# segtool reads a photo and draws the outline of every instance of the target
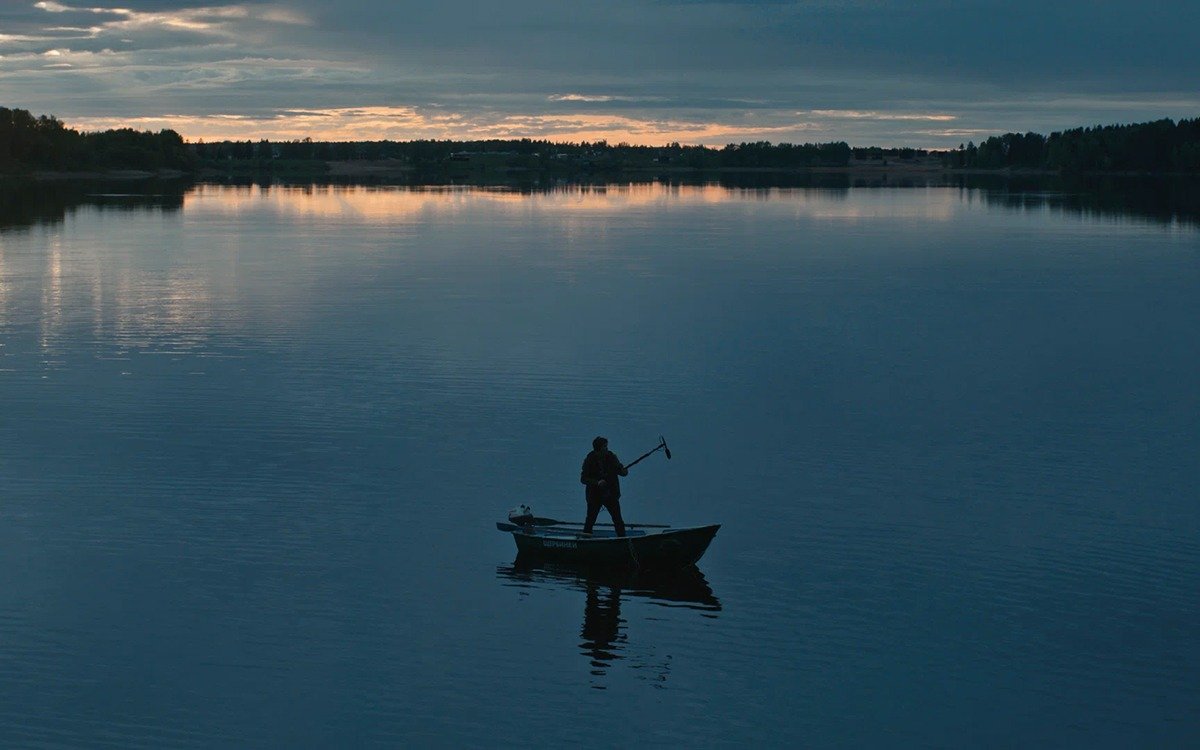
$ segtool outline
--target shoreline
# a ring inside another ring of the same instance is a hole
[[[594,169],[546,170],[533,167],[509,167],[482,169],[423,168],[391,159],[377,160],[327,161],[279,169],[244,168],[221,170],[206,166],[193,171],[171,169],[151,170],[40,170],[24,173],[0,173],[0,182],[58,182],[79,181],[136,182],[160,180],[189,180],[198,182],[262,178],[284,180],[329,178],[343,180],[364,179],[375,180],[419,178],[428,185],[443,182],[508,182],[521,179],[592,182],[625,177],[654,178],[752,175],[769,176],[810,176],[831,175],[883,179],[891,177],[906,178],[1003,177],[1026,178],[1111,178],[1200,179],[1200,175],[1188,172],[1150,172],[1106,171],[1071,173],[1049,170],[1001,168],[997,169],[952,168],[930,163],[862,163],[843,166],[779,167],[726,167],[704,168],[665,164]]]
[[[165,179],[170,180],[187,178],[190,173],[179,170],[165,169],[153,171],[130,169],[122,170],[90,171],[57,171],[43,170],[35,171],[26,175],[4,175],[8,178],[19,178],[23,176],[27,176],[35,181],[46,182],[76,180],[81,181],[141,181],[157,179]]]

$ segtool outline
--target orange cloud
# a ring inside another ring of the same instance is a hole
[[[754,139],[785,140],[823,129],[814,123],[799,121],[776,125],[738,125],[713,121],[642,118],[624,115],[556,114],[471,115],[440,110],[405,107],[359,107],[347,108],[285,111],[265,116],[221,114],[193,116],[173,115],[127,118],[101,117],[77,118],[69,122],[70,126],[89,131],[126,127],[148,130],[173,129],[189,140],[297,140],[309,137],[329,141],[445,139],[465,140],[508,139],[528,137],[559,142],[599,141],[622,142],[638,145],[660,145],[671,141],[689,144],[722,145],[732,141]]]

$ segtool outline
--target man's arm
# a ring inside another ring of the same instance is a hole
[[[616,472],[620,476],[628,476],[628,469],[626,468],[615,454],[610,454],[614,463]]]

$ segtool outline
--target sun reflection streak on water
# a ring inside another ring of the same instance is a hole
[[[602,185],[567,185],[543,191],[527,192],[502,188],[456,187],[405,188],[388,186],[335,185],[279,186],[199,186],[185,196],[185,206],[190,220],[203,221],[213,214],[234,216],[268,206],[283,215],[310,220],[397,223],[498,207],[524,212],[534,210],[561,213],[596,213],[742,203],[749,198],[768,203],[783,200],[804,215],[831,218],[864,218],[915,217],[948,220],[961,201],[952,190],[939,190],[934,196],[882,190],[858,194],[854,202],[845,201],[845,189],[732,188],[716,184],[694,185],[673,185],[658,183],[629,183]]]

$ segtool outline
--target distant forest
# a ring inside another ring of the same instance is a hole
[[[54,116],[35,117],[27,110],[0,108],[0,172],[55,171],[159,170],[166,169],[189,171],[196,167],[197,159],[178,133],[168,129],[155,133],[123,129],[92,133],[82,133],[67,127]]]
[[[1022,169],[1045,170],[1068,173],[1114,172],[1200,173],[1200,118],[1176,122],[1166,119],[1139,124],[1078,128],[1045,136],[1035,133],[1012,133],[989,138],[976,147],[972,142],[945,156],[947,166],[954,168],[985,169]]]
[[[1200,174],[1200,119],[1080,128],[1045,135],[1009,133],[947,151],[908,149],[852,148],[845,142],[800,145],[763,142],[732,144],[719,148],[673,144],[654,147],[600,142],[560,143],[542,140],[321,142],[308,139],[284,142],[256,141],[185,142],[176,131],[145,132],[123,129],[85,134],[67,127],[55,117],[0,107],[0,173],[57,172],[100,172],[116,170],[177,171],[188,173],[237,170],[323,172],[329,162],[391,162],[417,172],[452,174],[468,163],[476,170],[537,171],[555,174],[597,173],[653,169],[724,170],[794,170],[849,167],[863,163],[903,164],[919,157],[950,170],[1023,170],[1068,173],[1116,172]]]
[[[583,167],[596,170],[646,167],[669,165],[700,170],[728,168],[754,169],[759,168],[790,169],[847,166],[853,151],[845,142],[799,145],[762,142],[732,144],[719,149],[673,143],[663,146],[639,146],[598,142],[564,143],[530,139],[469,141],[434,140],[345,142],[320,142],[306,139],[302,141],[278,142],[259,141],[198,143],[191,146],[202,163],[215,166],[232,161],[264,160],[311,161],[395,160],[420,168],[503,156],[508,166],[535,169],[552,169],[556,164],[561,167]]]

